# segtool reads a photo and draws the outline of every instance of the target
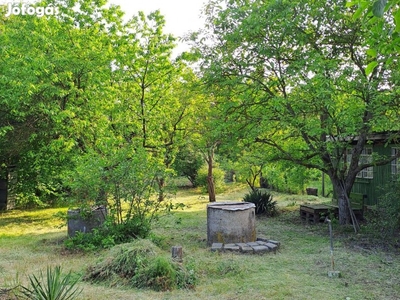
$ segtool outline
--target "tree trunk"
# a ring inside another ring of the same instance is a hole
[[[208,154],[207,162],[208,166],[207,184],[207,188],[209,196],[209,202],[215,202],[216,200],[216,196],[214,180],[213,175],[213,150],[210,150]]]
[[[349,210],[349,208],[347,198],[348,200],[348,196],[346,193],[343,189],[339,189],[341,190],[337,191],[338,204],[339,210],[339,223],[340,225],[344,225],[351,224],[350,208]]]
[[[262,171],[260,174],[259,183],[261,188],[270,188],[269,186],[268,179],[265,177],[263,177]]]
[[[342,181],[336,178],[333,179],[331,178],[332,183],[334,191],[335,191],[338,202],[339,216],[339,224],[342,225],[346,225],[351,224],[350,207],[349,209],[348,201],[348,197],[350,193],[351,187],[349,191],[346,187],[346,184]]]
[[[247,178],[246,180],[247,184],[248,184],[252,191],[255,191],[255,188],[254,183],[250,182]]]
[[[165,179],[161,177],[157,177],[157,182],[159,190],[158,195],[158,201],[161,202],[165,200],[165,195],[164,191],[165,185]]]

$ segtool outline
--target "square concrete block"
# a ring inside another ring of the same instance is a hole
[[[274,244],[278,246],[280,246],[280,242],[279,241],[271,240],[266,241],[273,244]]]
[[[271,243],[266,243],[266,246],[271,249],[271,251],[277,252],[276,251],[278,248],[279,247],[275,244]]]
[[[211,247],[211,251],[222,251],[223,247],[223,244],[221,243],[213,243]]]
[[[254,251],[252,247],[248,246],[243,246],[245,247],[241,247],[240,250],[242,253],[253,253]]]
[[[235,251],[239,252],[240,250],[239,246],[235,245],[237,244],[229,243],[231,244],[226,244],[223,246],[223,250],[226,251]]]
[[[259,246],[258,242],[248,242],[247,245],[251,247],[255,246]]]
[[[253,253],[253,248],[249,246],[245,243],[237,243],[236,245],[239,247],[241,252],[244,253]]]
[[[267,245],[267,242],[262,241],[258,241],[256,242],[260,245],[265,245],[263,246]]]
[[[269,240],[267,238],[263,237],[257,237],[257,241],[268,242]]]
[[[260,253],[269,252],[270,250],[267,246],[259,245],[258,246],[254,246],[252,247],[254,251],[254,253]]]

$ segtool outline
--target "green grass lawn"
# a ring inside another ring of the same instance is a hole
[[[185,209],[159,219],[154,225],[153,235],[157,238],[162,249],[167,256],[173,245],[182,245],[184,253],[184,264],[194,265],[198,278],[198,282],[194,290],[176,290],[164,292],[156,292],[144,289],[129,289],[120,285],[108,286],[83,282],[79,285],[84,289],[79,299],[220,299],[386,299],[400,299],[400,258],[397,250],[385,251],[371,243],[363,233],[355,235],[350,228],[340,228],[334,224],[334,256],[336,269],[342,273],[342,278],[329,278],[327,274],[331,265],[328,229],[326,224],[309,225],[302,222],[299,217],[298,206],[303,203],[315,203],[329,200],[313,196],[299,195],[282,195],[274,194],[274,198],[285,212],[274,218],[256,217],[257,234],[282,242],[277,254],[269,253],[262,255],[246,255],[230,253],[211,253],[206,243],[207,235],[206,213],[207,197],[194,190],[181,190],[173,200],[186,204]],[[107,250],[89,254],[71,253],[64,250],[62,243],[68,233],[66,227],[59,229],[60,221],[53,216],[58,211],[66,211],[66,208],[29,211],[13,211],[1,213],[0,220],[0,288],[12,287],[20,283],[26,283],[28,275],[44,270],[49,266],[61,265],[65,272],[71,270],[79,274],[84,274],[86,268],[105,255]],[[218,195],[217,201],[240,200],[248,190],[243,188],[232,188],[230,192]]]

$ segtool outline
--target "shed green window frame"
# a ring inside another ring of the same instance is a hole
[[[363,149],[361,154],[360,155],[359,164],[371,163],[372,161],[372,151],[373,153],[372,147],[368,147]],[[356,177],[358,178],[373,179],[373,168],[372,166],[364,169],[359,172]],[[346,156],[346,161],[349,166],[352,158],[352,155],[349,150]]]
[[[391,174],[394,175],[399,175],[400,173],[400,160],[399,158],[395,158],[395,159],[391,161]],[[396,147],[392,147],[391,149],[392,155],[393,157],[399,154],[400,148]]]

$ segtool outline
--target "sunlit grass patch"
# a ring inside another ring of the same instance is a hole
[[[54,209],[46,209],[28,210],[24,211],[20,210],[12,210],[0,213],[0,237],[8,236],[31,235],[43,234],[53,232],[59,232],[66,229],[59,229],[63,222],[54,216],[58,212],[66,212],[68,208],[58,208]]]

